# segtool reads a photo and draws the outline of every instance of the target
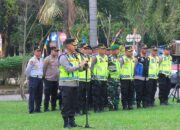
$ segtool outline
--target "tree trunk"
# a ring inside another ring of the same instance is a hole
[[[22,62],[22,69],[20,79],[20,93],[23,100],[25,100],[26,99],[24,87],[25,87],[25,84],[24,83],[26,79],[24,72],[25,72],[25,68],[27,63],[27,61],[25,57]],[[26,47],[27,33],[27,15],[28,11],[27,13],[28,9],[28,0],[25,0],[25,5],[24,20],[24,30],[23,28],[24,34],[24,38],[23,36],[24,39],[23,44],[22,48],[23,46],[22,50],[23,48],[23,54],[22,52],[23,58],[25,56],[26,52]]]
[[[97,46],[97,16],[96,18],[97,12],[97,0],[89,0],[89,8],[90,22],[90,43],[91,47],[93,47]]]
[[[25,84],[26,78],[25,73],[24,75],[25,70],[28,60],[27,58],[24,58],[22,62],[22,69],[20,77],[20,94],[22,99],[25,100],[27,99],[25,94],[25,90],[24,90],[26,83]]]
[[[8,56],[7,47],[8,49],[8,35],[6,31],[4,34],[4,46],[2,43],[2,51],[3,49],[2,53],[2,57],[4,57]]]
[[[69,37],[71,36],[71,34],[70,30],[72,26],[73,26],[76,19],[76,7],[74,1],[75,0],[65,0],[64,3],[64,23],[65,27],[64,25],[64,30],[68,38]]]
[[[108,33],[107,44],[108,48],[110,46],[110,42],[111,30],[111,15],[109,13],[108,22]]]

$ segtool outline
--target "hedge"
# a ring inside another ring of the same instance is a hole
[[[17,70],[21,70],[22,66],[23,59],[24,60],[28,60],[30,57],[30,55],[25,55],[27,56],[19,56],[7,57],[3,59],[0,59],[0,71]]]

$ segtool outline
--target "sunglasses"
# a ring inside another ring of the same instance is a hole
[[[77,46],[77,44],[73,45],[75,44],[71,44],[74,46]]]

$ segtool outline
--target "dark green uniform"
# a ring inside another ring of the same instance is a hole
[[[108,65],[109,75],[107,85],[108,85],[107,92],[108,96],[108,100],[109,110],[118,110],[119,98],[120,81],[120,63],[118,57],[115,55],[110,55],[108,58]],[[113,50],[119,49],[119,46],[118,45],[114,45],[110,48]]]

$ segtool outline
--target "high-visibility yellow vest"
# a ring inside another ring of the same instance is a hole
[[[116,79],[120,79],[120,63],[119,59],[112,56],[110,56],[108,62],[109,60],[108,65],[108,67],[110,78]]]
[[[165,74],[167,76],[171,76],[171,71],[172,61],[172,57],[171,56],[167,56],[163,55],[162,57],[162,61],[161,61],[159,69],[159,73]]]
[[[96,56],[97,61],[95,65],[94,64],[93,73],[93,79],[96,80],[100,80],[104,81],[107,80],[108,76],[108,57],[106,55],[103,57],[99,55]]]
[[[91,81],[91,70],[90,69],[92,61],[92,58],[91,58],[87,56],[79,55],[80,62],[81,61],[85,60],[88,61],[88,65],[87,74],[87,82],[89,82]],[[86,82],[86,71],[80,71],[79,74],[79,81],[81,81]]]
[[[157,79],[158,78],[159,68],[159,60],[158,56],[155,57],[149,56],[149,64],[148,75],[148,79]]]
[[[135,63],[135,59],[133,58],[128,58],[127,56],[123,56],[122,58],[123,60],[123,64],[120,69],[120,78],[123,80],[130,80],[128,79],[133,80],[134,78],[134,73]]]
[[[60,77],[59,78],[60,81],[73,81],[78,80],[78,74],[79,70],[77,70],[73,72],[67,72],[64,67],[60,65],[59,70],[60,75],[59,73]],[[77,57],[75,57],[72,55],[66,55],[68,54],[65,55],[67,59],[68,60],[70,65],[73,66],[78,66],[79,64],[79,59],[78,61]]]

